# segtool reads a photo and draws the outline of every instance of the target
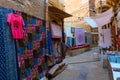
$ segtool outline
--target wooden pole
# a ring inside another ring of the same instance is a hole
[[[48,11],[48,0],[45,0],[45,15],[46,27],[47,31],[49,28],[49,21],[48,14],[49,16]]]

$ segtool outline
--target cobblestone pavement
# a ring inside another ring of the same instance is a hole
[[[109,80],[109,78],[108,74],[107,69],[104,69],[102,65],[102,62],[96,59],[96,55],[93,54],[98,53],[98,48],[96,47],[94,48],[93,48],[89,51],[83,53],[76,56],[70,57],[68,57],[63,61],[68,64],[67,68],[61,73],[54,78],[53,80]]]

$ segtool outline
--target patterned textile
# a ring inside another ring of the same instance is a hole
[[[13,10],[6,8],[0,6],[0,80],[17,80],[18,78],[17,72],[16,61],[16,53],[14,40],[12,39],[11,34],[10,28],[7,24],[7,14],[11,13]]]
[[[58,25],[58,24],[51,22],[51,27],[50,25],[51,29],[51,34],[52,38],[62,38],[62,31],[61,26]]]
[[[18,59],[19,67],[20,79],[23,80],[23,79],[28,80],[37,80],[43,77],[44,77],[44,71],[47,67],[45,61],[45,56],[44,56],[46,52],[46,32],[45,28],[46,29],[44,25],[43,24],[44,21],[34,18],[35,17],[30,18],[29,16],[24,16],[23,14],[25,23],[23,34],[24,32],[23,36],[24,35],[23,39],[17,40],[16,43],[17,47]]]
[[[85,44],[85,36],[84,29],[82,28],[75,28],[75,33],[76,45],[80,45]]]
[[[47,31],[46,40],[46,54],[47,54],[51,55],[53,51],[52,50],[52,42],[51,35],[50,31]]]

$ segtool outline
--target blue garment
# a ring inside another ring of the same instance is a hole
[[[50,31],[47,31],[46,40],[47,38],[46,43],[46,54],[51,55],[53,51],[52,48],[52,40],[51,36]]]

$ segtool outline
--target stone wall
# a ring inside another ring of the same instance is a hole
[[[44,1],[46,0],[0,0],[0,6],[5,6],[3,7],[10,8],[16,10],[21,10],[23,12],[36,17],[39,18],[44,19],[45,13],[45,6]]]

